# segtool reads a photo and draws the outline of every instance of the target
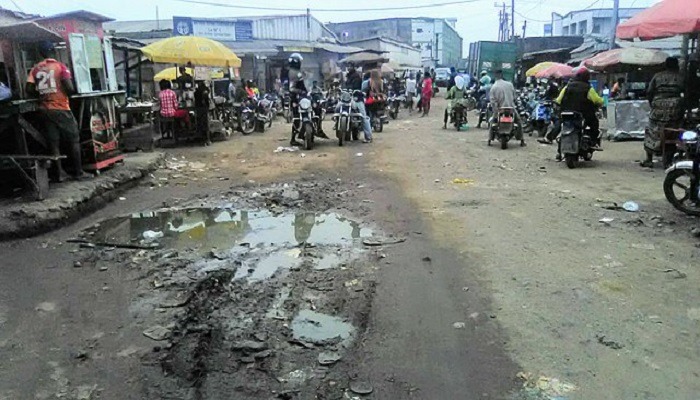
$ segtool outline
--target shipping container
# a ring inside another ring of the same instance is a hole
[[[469,49],[469,57],[467,63],[467,70],[471,72],[476,72],[478,77],[482,71],[487,71],[491,77],[497,69],[502,69],[504,73],[504,78],[509,81],[513,81],[515,74],[517,54],[517,47],[515,42],[502,42],[480,41],[471,43]]]

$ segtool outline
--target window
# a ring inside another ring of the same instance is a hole
[[[579,24],[579,35],[583,35],[588,33],[587,26],[587,21],[581,21]]]
[[[568,36],[569,34],[569,27],[567,26],[563,28],[563,36]]]
[[[572,36],[577,34],[577,25],[576,23],[572,23],[570,26],[570,27],[569,31]]]
[[[423,33],[423,29],[421,28],[417,28],[416,31],[418,33]]]

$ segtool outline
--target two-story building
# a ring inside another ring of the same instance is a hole
[[[617,25],[613,22],[614,12],[612,8],[600,8],[598,9],[589,9],[576,11],[572,11],[564,15],[557,13],[552,13],[552,36],[578,36],[591,35],[610,36]],[[620,23],[625,21],[631,18],[638,13],[644,10],[644,8],[620,8],[618,14]]]
[[[450,66],[458,66],[462,58],[463,39],[455,30],[456,19],[442,19],[419,17],[421,18],[393,18],[363,21],[358,21],[326,24],[342,42],[357,42],[361,40],[381,37],[390,39],[407,44],[421,51],[421,62],[423,67]]]

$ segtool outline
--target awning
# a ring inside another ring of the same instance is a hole
[[[333,53],[344,54],[350,54],[362,52],[365,50],[358,47],[340,45],[328,43],[319,43],[315,45],[316,48],[328,51]]]
[[[379,55],[372,53],[362,52],[353,54],[337,62],[340,64],[355,63],[359,64],[370,63],[385,63],[389,61],[387,57]]]
[[[617,29],[617,37],[621,39],[625,39],[629,40],[637,38],[644,40],[669,37],[682,34],[686,34],[700,32],[700,1],[696,0],[664,0],[655,5],[644,10],[627,21],[620,24]]]
[[[41,26],[34,22],[29,21],[15,24],[0,26],[0,38],[7,39],[18,42],[35,42],[42,41],[59,42],[63,40],[61,36],[50,30]]]

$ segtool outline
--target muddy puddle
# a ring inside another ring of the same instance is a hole
[[[372,230],[338,214],[305,212],[275,214],[265,210],[240,210],[225,208],[194,208],[185,209],[137,213],[104,221],[83,233],[83,237],[94,243],[121,245],[156,245],[166,249],[188,252],[203,257],[196,264],[199,275],[229,267],[233,259],[240,261],[234,279],[246,279],[251,282],[266,280],[281,271],[293,270],[307,263],[320,270],[333,268],[347,264],[361,255],[361,239],[372,236]]]

